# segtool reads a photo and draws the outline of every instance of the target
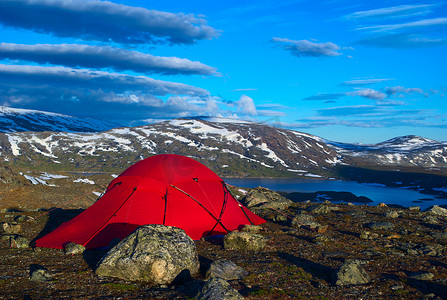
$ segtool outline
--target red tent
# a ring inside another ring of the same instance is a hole
[[[208,236],[224,234],[246,224],[253,224],[257,225],[266,222],[243,206],[231,195],[222,179],[204,165],[190,158],[171,154],[163,154],[144,159],[131,166],[110,183],[104,195],[90,207],[77,216],[36,241],[36,246],[62,249],[66,243],[71,242],[83,245],[87,248],[107,247],[114,238],[123,239],[140,225],[149,224],[161,224],[182,228],[193,240]]]

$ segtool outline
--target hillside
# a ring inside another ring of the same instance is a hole
[[[78,169],[98,172],[108,170],[117,171],[145,157],[163,153],[173,153],[190,156],[204,163],[222,176],[255,177],[284,176],[290,177],[301,176],[320,176],[331,173],[331,169],[336,165],[363,166],[381,166],[385,168],[406,168],[437,169],[442,172],[447,166],[447,143],[434,141],[415,136],[401,137],[373,145],[344,144],[325,140],[315,136],[295,131],[277,128],[263,124],[227,119],[178,119],[134,128],[117,128],[101,132],[90,133],[68,132],[35,132],[31,131],[0,134],[0,154],[3,160],[14,164],[55,169]]]
[[[120,125],[110,122],[92,119],[82,118],[59,114],[33,110],[11,108],[3,106],[0,106],[0,132],[14,132],[37,131],[75,132],[95,132],[107,130],[118,126]]]

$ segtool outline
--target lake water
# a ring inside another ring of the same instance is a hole
[[[260,186],[276,191],[293,192],[306,192],[331,191],[350,192],[357,196],[365,196],[372,200],[368,205],[376,205],[382,202],[388,204],[398,204],[406,207],[413,206],[420,206],[423,210],[435,204],[440,205],[447,204],[447,199],[440,199],[432,195],[422,194],[417,191],[401,188],[394,188],[377,185],[364,184],[350,181],[325,180],[315,179],[276,179],[254,178],[226,178],[225,182],[238,187],[243,187],[252,188]]]

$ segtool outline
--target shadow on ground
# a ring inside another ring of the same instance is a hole
[[[35,241],[56,229],[58,227],[65,222],[69,221],[81,213],[84,209],[64,209],[56,208],[58,209],[51,210],[47,212],[48,215],[47,222],[42,230],[31,242],[32,245],[34,245]]]
[[[305,271],[315,277],[321,279],[325,281],[329,284],[332,283],[335,272],[332,268],[326,266],[312,261],[304,258],[297,257],[293,255],[279,251],[278,256],[295,265],[302,268]]]

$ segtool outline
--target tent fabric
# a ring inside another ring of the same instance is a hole
[[[112,240],[124,238],[139,226],[147,224],[160,224],[182,228],[192,239],[196,240],[206,236],[221,235],[247,224],[259,225],[265,221],[242,205],[230,194],[223,180],[207,167],[193,159],[183,156],[171,154],[163,154],[150,157],[138,162],[127,169],[110,183],[104,195],[90,207],[77,216],[36,241],[36,246],[62,249],[67,243],[72,242],[83,245],[88,249],[108,246]]]

